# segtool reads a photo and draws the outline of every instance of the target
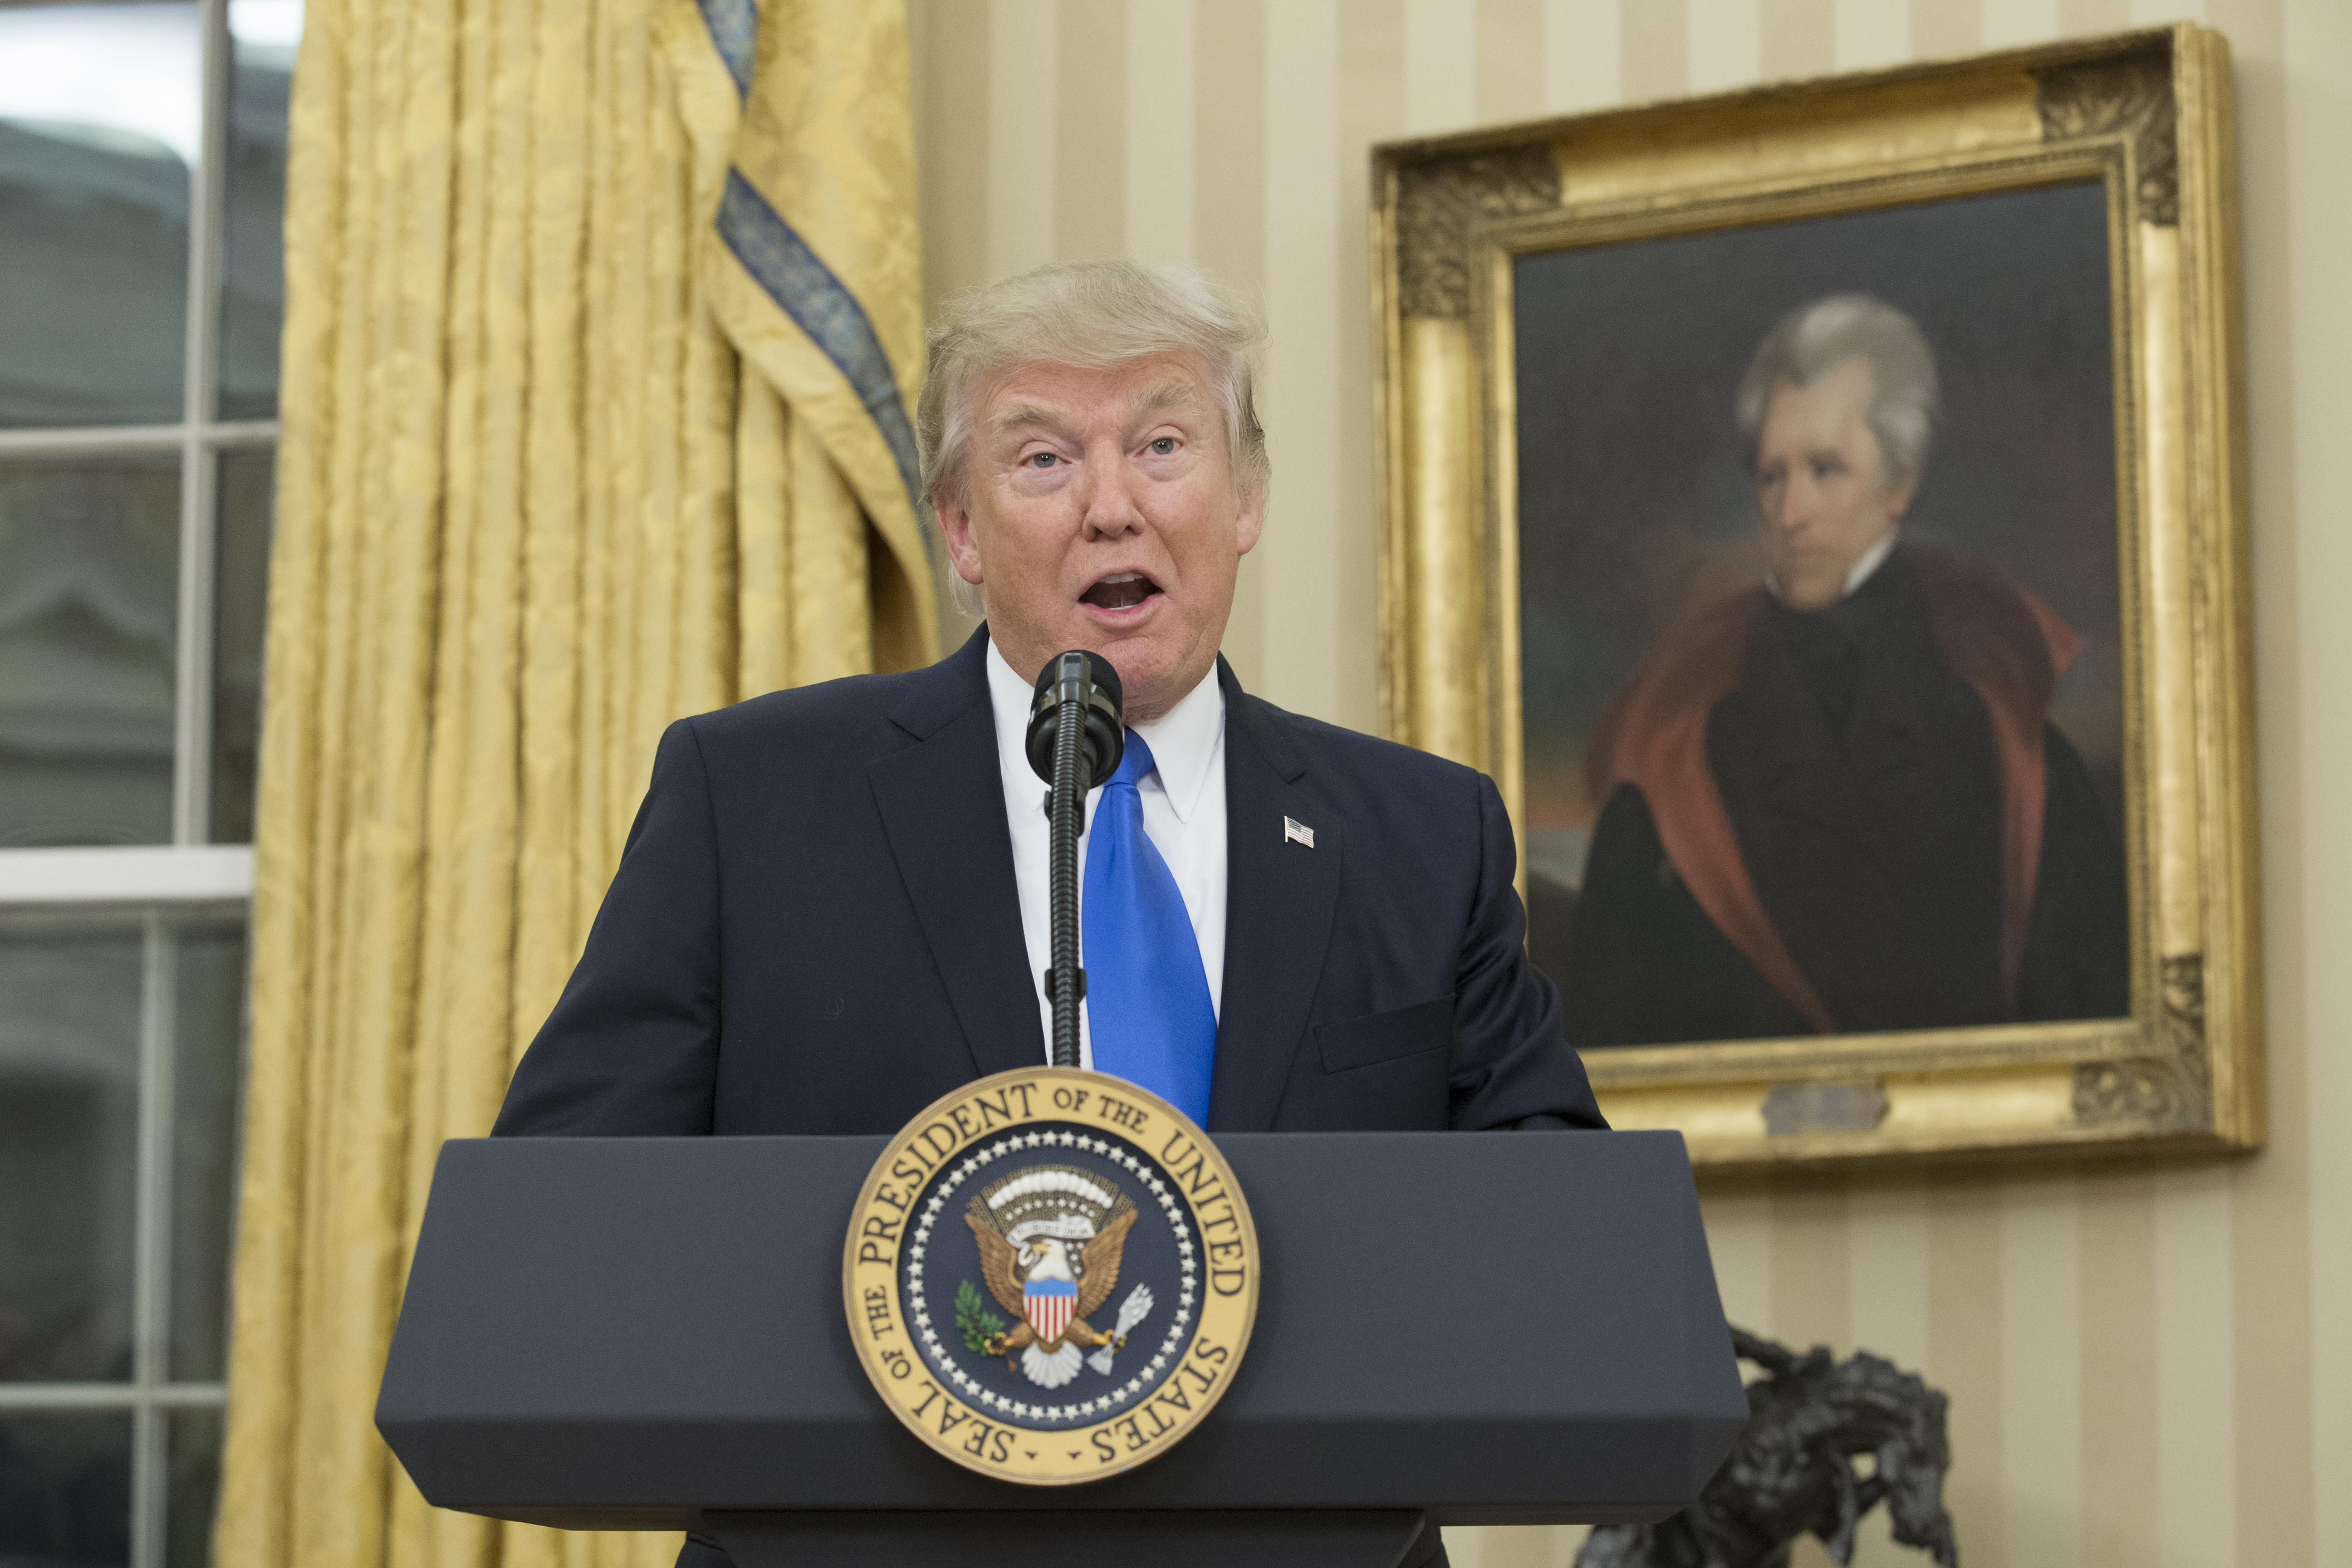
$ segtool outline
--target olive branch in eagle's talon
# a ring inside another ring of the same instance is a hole
[[[1006,1322],[985,1310],[985,1300],[977,1287],[968,1279],[959,1284],[955,1300],[955,1327],[968,1348],[978,1353],[991,1356],[1003,1355]]]

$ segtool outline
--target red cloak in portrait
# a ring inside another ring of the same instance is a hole
[[[1767,593],[1761,586],[1715,603],[1672,633],[1602,710],[1587,745],[1587,781],[1591,801],[1604,803],[1620,784],[1635,784],[1646,800],[1665,853],[1702,910],[1817,1032],[1834,1033],[1838,1026],[1785,945],[1757,895],[1706,755],[1706,721],[1715,705],[1739,686]],[[1916,567],[1937,650],[1949,669],[1979,695],[1988,711],[2000,777],[2002,808],[2000,959],[2003,1007],[2013,1017],[2041,850],[2044,802],[2043,731],[2052,689],[2080,647],[2080,637],[2032,590],[1988,563],[1949,550],[1907,542],[1903,548]]]

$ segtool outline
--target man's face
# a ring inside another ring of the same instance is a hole
[[[1000,378],[982,399],[966,468],[964,501],[941,501],[938,513],[955,570],[982,589],[992,638],[1014,671],[1032,680],[1055,654],[1077,647],[1104,654],[1119,673],[1129,723],[1160,717],[1212,668],[1233,602],[1238,562],[1258,541],[1265,497],[1238,491],[1222,423],[1205,377],[1189,356],[1168,353],[1096,371],[1045,363],[1019,367]]]
[[[1764,542],[1769,568],[1782,602],[1799,610],[1821,609],[1842,597],[1847,574],[1865,552],[1896,528],[1913,496],[1913,482],[1886,483],[1879,445],[1865,419],[1874,391],[1874,369],[1867,358],[1848,358],[1801,389],[1785,378],[1775,384],[1768,402],[1758,445],[1756,475]]]

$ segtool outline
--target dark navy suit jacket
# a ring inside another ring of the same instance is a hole
[[[651,785],[580,963],[516,1075],[495,1128],[497,1134],[883,1134],[973,1077],[1044,1062],[1045,1040],[1023,930],[985,666],[985,627],[958,653],[928,669],[782,691],[672,725],[660,742]],[[1244,693],[1222,660],[1229,846],[1226,953],[1209,1124],[1213,1131],[1603,1127],[1580,1060],[1562,1040],[1555,988],[1525,959],[1511,828],[1491,780],[1453,763],[1283,711]],[[1313,830],[1313,847],[1285,840],[1286,816]]]

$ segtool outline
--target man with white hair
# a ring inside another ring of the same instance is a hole
[[[1083,906],[1089,1065],[1146,1084],[1213,1131],[1601,1128],[1582,1067],[1559,1033],[1557,993],[1524,957],[1513,834],[1492,781],[1456,764],[1281,710],[1244,692],[1218,654],[1240,563],[1264,526],[1269,468],[1250,390],[1255,322],[1234,299],[1191,268],[1104,262],[1044,268],[966,300],[937,329],[919,422],[926,489],[959,575],[979,596],[988,619],[961,650],[930,668],[774,693],[673,725],[661,741],[649,790],[579,965],[510,1085],[498,1134],[885,1133],[971,1079],[1048,1060],[1046,817],[1022,742],[1034,680],[1051,656],[1074,647],[1100,652],[1119,672],[1129,728],[1121,771],[1090,800]],[[724,1561],[699,1542],[684,1561]]]
[[[1767,580],[1678,626],[1604,710],[1587,747],[1591,797],[1601,803],[1561,981],[1571,1038],[1589,1046],[1954,1026],[2128,1013],[2127,931],[2120,847],[2079,754],[2046,716],[2052,691],[2080,640],[2032,590],[1984,561],[1901,538],[1938,414],[1937,372],[1924,337],[1904,313],[1872,297],[1845,293],[1812,301],[1780,320],[1760,344],[1734,402],[1755,480]]]

